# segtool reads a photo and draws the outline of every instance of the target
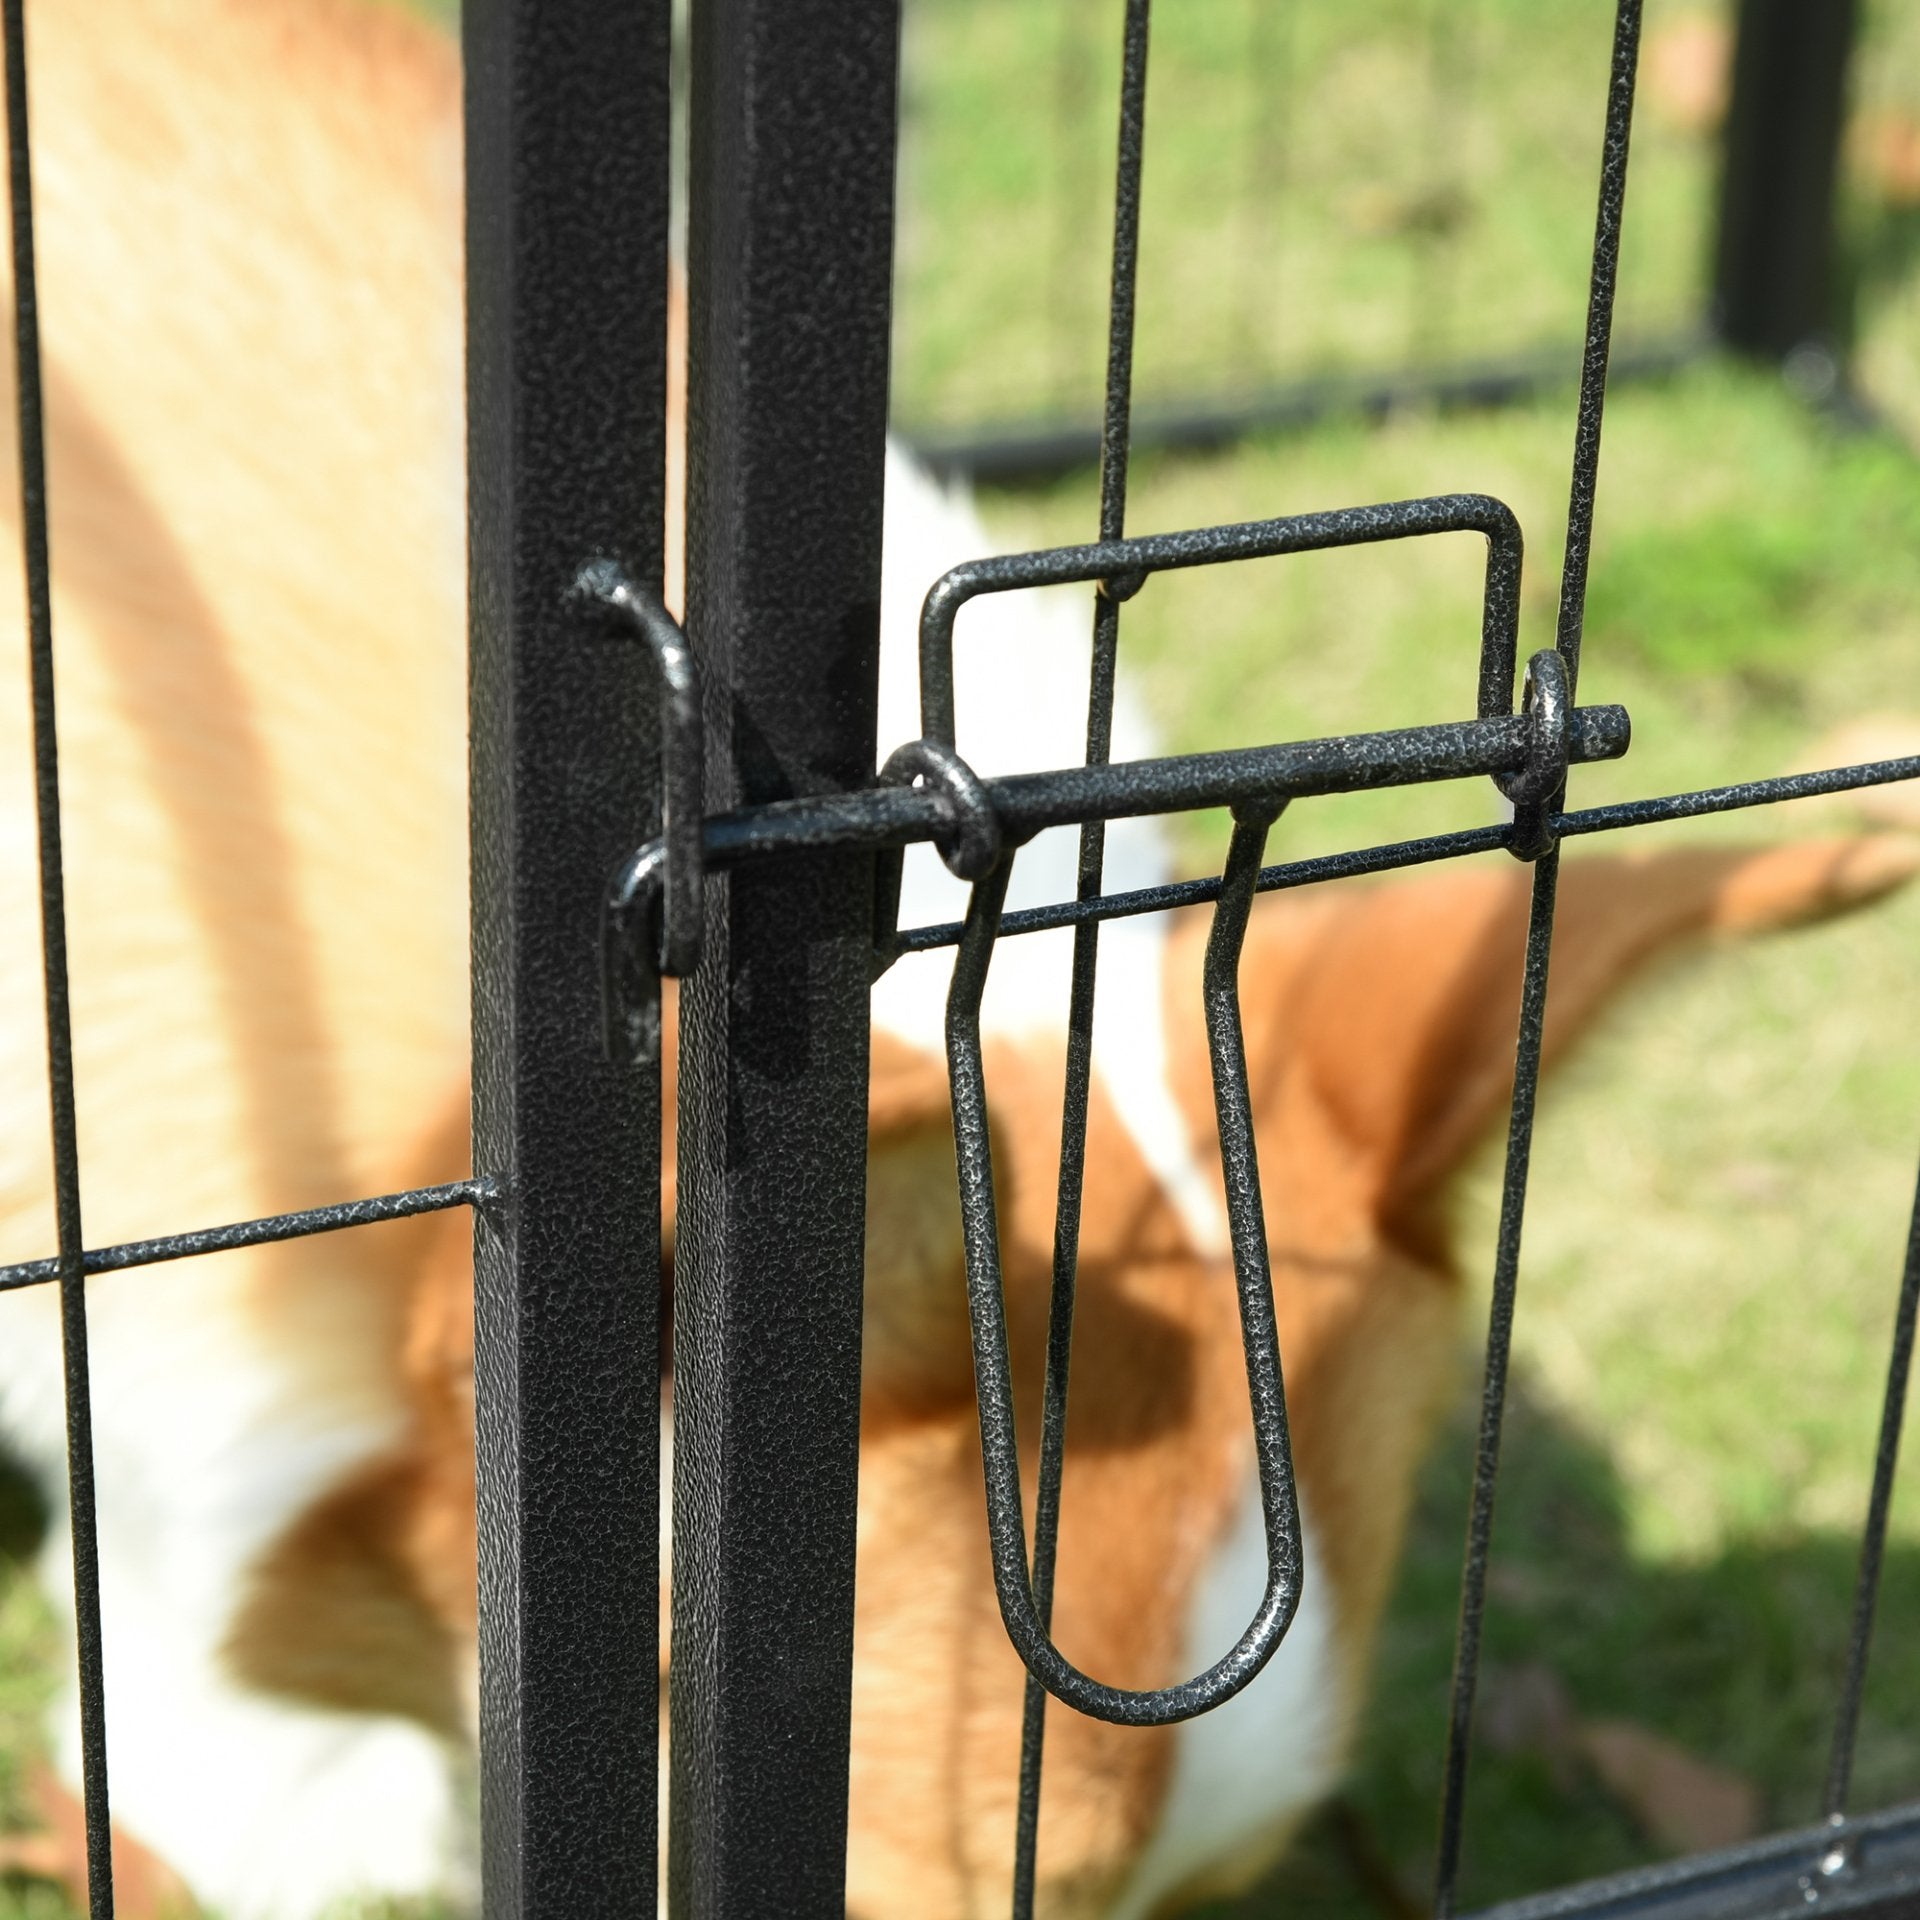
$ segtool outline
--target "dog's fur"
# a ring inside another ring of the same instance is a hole
[[[90,1244],[282,1210],[467,1171],[458,75],[451,45],[398,13],[334,0],[37,0],[30,13],[80,1135]],[[162,1904],[165,1863],[230,1918],[313,1915],[342,1893],[470,1888],[466,1763],[473,1712],[472,1340],[468,1222],[451,1215],[96,1280],[90,1286],[113,1802],[129,1846],[125,1914]],[[1309,1562],[1301,1615],[1266,1673],[1230,1708],[1177,1732],[1133,1732],[1053,1714],[1039,1856],[1046,1915],[1138,1915],[1256,1868],[1339,1773],[1426,1431],[1453,1377],[1457,1306],[1441,1206],[1447,1181],[1505,1103],[1526,876],[1504,864],[1261,907],[1244,962],[1246,1026]],[[1217,1656],[1250,1613],[1261,1572],[1244,1388],[1197,1014],[1200,928],[1139,921],[1106,932],[1055,1630],[1068,1654],[1109,1681],[1153,1686]],[[947,1920],[1001,1910],[1008,1878],[1022,1682],[988,1579],[939,1019],[944,963],[904,961],[876,991],[848,1909]],[[1548,1038],[1556,1054],[1639,962],[1687,934],[1780,925],[1872,898],[1912,866],[1891,842],[1835,841],[1568,867]],[[1030,1437],[1050,1265],[1065,992],[1060,938],[1006,942],[987,1020],[1011,1334]],[[52,1241],[25,702],[0,702],[0,1066],[0,1259],[37,1257]],[[984,769],[1072,761],[1087,658],[1080,610],[1040,601],[962,623],[961,746]],[[54,1302],[45,1288],[4,1302],[0,1417],[58,1507],[64,1490]],[[889,467],[888,629],[899,635],[929,580],[981,543],[970,513],[898,458]],[[1050,836],[1020,858],[1025,898],[1071,891],[1071,836]],[[910,648],[886,648],[882,730],[888,744],[914,727]],[[950,914],[954,888],[924,848],[909,861],[907,920]],[[1113,833],[1115,885],[1165,872],[1153,827]],[[10,1857],[70,1871],[77,1830],[56,1793],[52,1828]],[[0,525],[0,601],[21,605],[15,499]],[[58,1773],[78,1777],[70,1702],[57,1725]],[[60,1593],[68,1544],[56,1524],[46,1579]],[[1017,665],[1019,702],[984,694]],[[1128,710],[1118,751],[1145,743]]]

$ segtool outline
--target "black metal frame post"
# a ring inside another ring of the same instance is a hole
[[[657,592],[663,556],[669,0],[467,0],[463,25],[466,77],[475,1163],[497,1178],[499,1194],[477,1212],[475,1241],[484,1895],[488,1920],[652,1916],[656,1906],[659,1084],[657,1074],[610,1061],[602,1046],[598,935],[605,878],[658,791],[653,660],[573,591],[583,565],[609,561]]]
[[[872,852],[843,849],[711,878],[701,964],[683,990],[676,1281],[671,1903],[675,1915],[839,1919],[844,1912],[873,874]],[[698,0],[691,35],[688,617],[705,689],[707,793],[710,810],[865,787],[874,768],[898,49],[898,0]]]
[[[1858,0],[1740,0],[1731,92],[1726,122],[1712,301],[1713,327],[1724,345],[1777,361],[1806,346],[1833,355],[1836,328],[1835,201],[1849,56],[1858,31]]]

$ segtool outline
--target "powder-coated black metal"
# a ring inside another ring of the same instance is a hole
[[[1724,150],[1713,279],[1712,318],[1719,339],[1740,351],[1776,360],[1808,347],[1834,365],[1839,317],[1835,309],[1836,191],[1846,103],[1847,67],[1859,24],[1858,0],[1740,0]]]
[[[484,1206],[497,1197],[497,1184],[483,1178],[439,1185],[85,1251],[81,1263],[85,1275],[119,1271],[374,1224],[467,1205]],[[60,1256],[0,1267],[0,1292],[57,1281],[63,1268]]]
[[[1268,1561],[1263,1595],[1253,1618],[1230,1650],[1201,1673],[1171,1686],[1135,1690],[1098,1682],[1063,1657],[1039,1613],[1029,1570],[1002,1281],[980,1019],[981,1003],[1012,863],[1008,858],[974,890],[949,992],[946,1031],[974,1364],[994,1580],[1003,1623],[1028,1672],[1056,1698],[1092,1717],[1130,1726],[1160,1726],[1190,1719],[1226,1702],[1253,1680],[1283,1639],[1300,1599],[1302,1551],[1238,1003],[1237,971],[1262,849],[1277,803],[1240,808],[1204,969],[1203,993],[1235,1276],[1251,1404]]]
[[[16,399],[29,660],[45,1017],[63,1366],[88,1895],[91,1920],[111,1920],[114,1906],[106,1744],[105,1689],[81,1207],[67,954],[48,533],[44,418],[38,317],[24,0],[6,0],[0,14],[4,42]]]
[[[599,925],[608,874],[655,818],[659,702],[654,662],[575,593],[583,566],[608,561],[657,597],[663,549],[669,5],[666,0],[469,0],[463,11],[466,98],[475,1164],[499,1179],[499,1201],[475,1214],[483,1882],[487,1920],[581,1920],[655,1913],[659,1078],[604,1057]]]
[[[875,876],[870,846],[809,853],[728,873],[709,884],[702,964],[681,990],[679,1205],[676,1249],[671,1911],[685,1920],[840,1920],[844,1913],[870,980]],[[691,15],[688,625],[705,687],[708,806],[723,809],[863,787],[874,767],[898,45],[897,0],[703,0]]]
[[[1884,1564],[1884,1553],[1920,1304],[1920,1197],[1917,1193],[1896,1313],[1847,1655],[1826,1785],[1825,1812],[1831,1822],[1845,1818],[1874,1620]]]
[[[1555,1890],[1481,1911],[1474,1920],[1817,1920],[1844,1914],[1850,1920],[1908,1920],[1920,1907],[1920,1807],[1909,1806],[1835,1825],[1827,1824]]]
[[[1699,790],[1596,808],[1549,814],[1546,825],[1554,841],[1645,825],[1828,795],[1920,778],[1920,756]],[[1496,850],[1514,850],[1516,829],[1510,822],[1283,863],[1261,868],[1255,891],[1266,892],[1391,871]],[[1021,910],[1001,916],[1000,939],[1075,924],[1083,920],[1121,918],[1207,903],[1219,898],[1222,880],[1210,877]],[[903,930],[895,938],[902,954],[958,944],[964,923],[950,922]]]
[[[1039,1461],[1031,1558],[1031,1591],[1040,1631],[1050,1634],[1060,1513],[1093,1049],[1099,922],[1090,919],[1074,928]],[[1108,321],[1107,372],[1100,451],[1100,540],[1123,539],[1130,458],[1134,344],[1151,0],[1128,0],[1124,10]],[[1011,1911],[1014,1920],[1031,1920],[1035,1892],[1041,1784],[1048,1694],[1038,1675],[1028,1672],[1023,1705]],[[1086,765],[1104,765],[1110,758],[1121,607],[1127,595],[1116,585],[1095,594],[1085,753]],[[1092,819],[1081,826],[1076,885],[1078,899],[1096,898],[1102,889],[1106,822]]]
[[[865,985],[874,956],[959,944],[948,1026],[991,1550],[1003,1617],[1029,1672],[1014,1911],[1031,1912],[1045,1688],[1082,1710],[1134,1725],[1185,1719],[1244,1687],[1286,1632],[1304,1575],[1241,1037],[1237,962],[1254,894],[1503,848],[1536,864],[1462,1600],[1435,1906],[1453,1913],[1561,840],[1919,777],[1920,757],[1568,811],[1569,764],[1618,757],[1622,711],[1573,700],[1595,501],[1639,24],[1639,0],[1619,0],[1556,650],[1536,655],[1513,714],[1519,530],[1496,500],[1453,496],[1125,540],[1147,0],[1127,0],[1100,542],[972,564],[938,582],[922,618],[923,738],[872,784],[895,21],[887,0],[707,0],[695,39],[691,622],[698,655],[659,602],[665,366],[667,10],[661,0],[468,0],[476,1166],[461,1182],[85,1251],[71,1077],[22,0],[3,0],[24,520],[58,1254],[0,1269],[0,1289],[62,1289],[86,1804],[93,1914],[111,1914],[97,1558],[93,1533],[83,1277],[467,1205],[476,1211],[486,1906],[490,1917],[650,1914],[654,1905],[659,973],[688,973],[680,1219],[674,1885],[676,1913],[712,1916],[842,1911],[866,1063]],[[1196,1679],[1143,1693],[1106,1688],[1070,1667],[1049,1638],[1099,922],[1185,904],[1218,903],[1202,983],[1270,1561],[1257,1619],[1228,1657]],[[1158,570],[1474,530],[1489,542],[1475,719],[1393,732],[1107,766],[1119,607]],[[1499,1908],[1500,1920],[1920,1912],[1920,1811],[1845,1817],[1920,1297],[1919,1201],[1898,1309],[1829,1777],[1827,1826]],[[1038,1505],[1030,1571],[1000,1289],[978,1007],[995,940],[1046,926],[1077,928]],[[961,609],[978,594],[1071,579],[1099,582],[1086,766],[981,780],[954,743],[952,650]],[[1512,823],[1260,867],[1271,819],[1288,798],[1487,774],[1516,804]],[[1221,877],[1119,894],[1101,893],[1102,823],[1110,818],[1218,804],[1237,810]],[[976,886],[967,922],[894,932],[898,848],[928,838]],[[1081,823],[1079,897],[1002,915],[1018,844],[1047,825]],[[1827,34],[1813,87],[1833,123],[1779,133],[1827,142],[1828,169],[1853,0],[1794,16]],[[1792,1],[1746,0],[1737,88],[1756,91],[1749,40],[1779,41]]]
[[[1559,857],[1549,818],[1563,808],[1567,757],[1559,736],[1577,687],[1625,201],[1641,26],[1641,0],[1617,0],[1606,108],[1582,378],[1577,408],[1567,529],[1556,635],[1557,662],[1537,654],[1528,672],[1529,716],[1539,726],[1532,757],[1535,770],[1557,754],[1560,777],[1503,783],[1516,807],[1510,851],[1535,863],[1475,1465],[1463,1567],[1435,1876],[1434,1920],[1448,1920],[1455,1908],[1463,1838],[1466,1781],[1480,1652],[1533,1122],[1540,1069]]]
[[[1463,1834],[1465,1784],[1485,1606],[1488,1563],[1518,1279],[1521,1238],[1542,1047],[1560,852],[1554,847],[1535,865],[1523,977],[1514,1083],[1503,1180],[1472,1495],[1463,1568],[1461,1609],[1451,1696],[1433,1910],[1437,1920],[1447,1920],[1454,1910]]]
[[[1048,826],[1487,775],[1516,777],[1538,787],[1573,764],[1619,758],[1630,744],[1630,719],[1621,707],[1577,708],[1546,726],[1532,705],[1520,715],[1224,752],[1080,767],[982,781],[942,741],[925,739],[896,749],[876,786],[711,815],[701,824],[701,863],[708,875],[777,855],[838,848],[885,853],[916,841],[933,841],[970,878],[993,848],[1017,845]],[[625,1046],[627,1036],[657,1029],[658,1012],[641,1009],[638,997],[659,987],[652,928],[667,861],[665,842],[656,838],[620,862],[608,896],[603,924],[605,1005],[617,1009],[611,1037],[616,1057],[647,1057]],[[1017,915],[1018,928],[1079,923],[1204,897],[1198,881],[1183,888],[1155,889],[1115,906],[1090,893],[1085,901]],[[958,932],[919,930],[910,940],[884,925],[877,927],[872,960],[881,970],[907,948],[954,943]],[[878,914],[889,921],[898,903],[898,860],[881,861],[873,890]],[[1486,844],[1523,848],[1512,832],[1499,828]],[[1444,836],[1430,858],[1471,848]],[[918,772],[927,784],[900,784]]]
[[[1586,329],[1576,421],[1571,488],[1555,643],[1566,660],[1569,701],[1577,691],[1586,596],[1622,234],[1641,26],[1641,0],[1620,0],[1616,13],[1604,131]]]
[[[689,973],[697,962],[704,902],[700,882],[699,824],[704,805],[704,741],[698,673],[686,635],[657,598],[630,579],[614,561],[593,562],[579,575],[578,588],[584,598],[649,648],[660,683],[661,836],[666,855],[660,947],[660,968],[674,975]]]
[[[1523,542],[1518,522],[1506,504],[1490,496],[1464,492],[1125,539],[1107,536],[1098,542],[976,561],[952,569],[930,588],[923,606],[919,640],[923,732],[949,745],[956,744],[952,662],[957,620],[968,602],[982,594],[1095,581],[1126,598],[1157,572],[1454,533],[1478,533],[1488,541],[1477,708],[1482,718],[1509,715],[1513,709]]]

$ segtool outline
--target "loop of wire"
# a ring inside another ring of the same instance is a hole
[[[1056,1699],[1091,1717],[1127,1725],[1165,1725],[1195,1717],[1233,1698],[1260,1672],[1284,1638],[1299,1603],[1303,1570],[1299,1507],[1290,1446],[1238,997],[1239,962],[1267,833],[1282,804],[1269,800],[1239,807],[1204,969],[1204,1004],[1267,1552],[1265,1587],[1254,1616],[1231,1649],[1208,1669],[1187,1680],[1158,1689],[1128,1690],[1096,1680],[1065,1659],[1040,1617],[1029,1571],[985,1086],[979,1011],[1013,862],[1006,856],[974,888],[956,960],[947,1016],[947,1039],[966,1269],[992,1563],[1002,1622],[1028,1670]]]
[[[1571,698],[1566,660],[1555,648],[1539,650],[1528,662],[1521,705],[1528,724],[1527,764],[1517,773],[1494,776],[1496,784],[1515,807],[1515,824],[1508,851],[1527,863],[1543,858],[1557,844],[1549,821],[1564,792],[1568,772]]]
[[[1000,821],[980,779],[952,747],[928,738],[904,744],[893,752],[880,772],[882,785],[907,785],[920,778],[942,798],[943,822],[933,841],[947,867],[956,877],[973,883],[987,877],[1001,857],[1003,835]]]

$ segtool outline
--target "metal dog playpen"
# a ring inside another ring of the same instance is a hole
[[[968,565],[930,584],[921,633],[924,739],[898,749],[875,780],[875,690],[897,72],[898,0],[701,0],[692,34],[689,284],[691,293],[687,633],[659,605],[669,216],[668,0],[469,0],[464,25],[468,127],[474,1179],[140,1244],[86,1249],[81,1230],[61,889],[23,0],[5,0],[11,208],[59,1252],[0,1278],[62,1293],[89,1856],[96,1916],[111,1913],[103,1673],[87,1394],[85,1276],[442,1208],[471,1206],[476,1228],[482,1822],[486,1913],[532,1920],[652,1913],[656,1905],[660,975],[682,975],[675,1397],[670,1911],[685,1916],[834,1916],[843,1909],[859,1407],[868,994],[876,969],[909,948],[958,947],[948,1040],[994,1575],[1007,1628],[1030,1673],[1013,1912],[1029,1912],[1046,1699],[1133,1725],[1199,1714],[1232,1696],[1285,1634],[1299,1595],[1301,1550],[1236,1006],[1236,949],[1255,893],[1504,848],[1534,868],[1492,1308],[1463,1577],[1434,1910],[1451,1914],[1459,1856],[1560,841],[1920,775],[1920,759],[1567,811],[1569,765],[1618,757],[1628,745],[1621,709],[1575,704],[1640,27],[1638,0],[1619,0],[1603,144],[1557,644],[1527,662],[1517,712],[1518,524],[1501,502],[1470,494],[1130,539],[1123,531],[1149,0],[1126,0],[1099,538],[1087,545]],[[1263,1602],[1238,1645],[1211,1670],[1154,1692],[1113,1690],[1071,1667],[1049,1638],[1098,929],[1105,919],[1208,901],[1207,1023],[1263,1492],[1269,1570]],[[1488,543],[1474,718],[1378,733],[1110,766],[1113,671],[1124,602],[1158,571],[1472,531]],[[1920,1226],[1903,1279],[1827,1788],[1828,1821],[1809,1829],[1502,1910],[1519,1916],[1897,1913],[1920,1901],[1920,1806],[1855,1815],[1847,1799],[1920,1287]],[[1030,1538],[1008,1388],[980,1062],[979,994],[997,939],[1069,924],[1076,932],[1062,1171],[1038,1495]],[[971,597],[1047,582],[1099,584],[1086,765],[992,780],[971,773],[953,738],[951,647],[956,612]],[[1489,776],[1514,803],[1511,824],[1263,866],[1264,838],[1285,803],[1317,794]],[[1237,822],[1219,878],[1110,896],[1100,885],[1105,820],[1224,805]],[[974,888],[963,925],[896,929],[886,884],[897,848],[930,839]],[[1082,825],[1079,897],[1046,909],[1000,914],[1011,850],[1044,825]]]

